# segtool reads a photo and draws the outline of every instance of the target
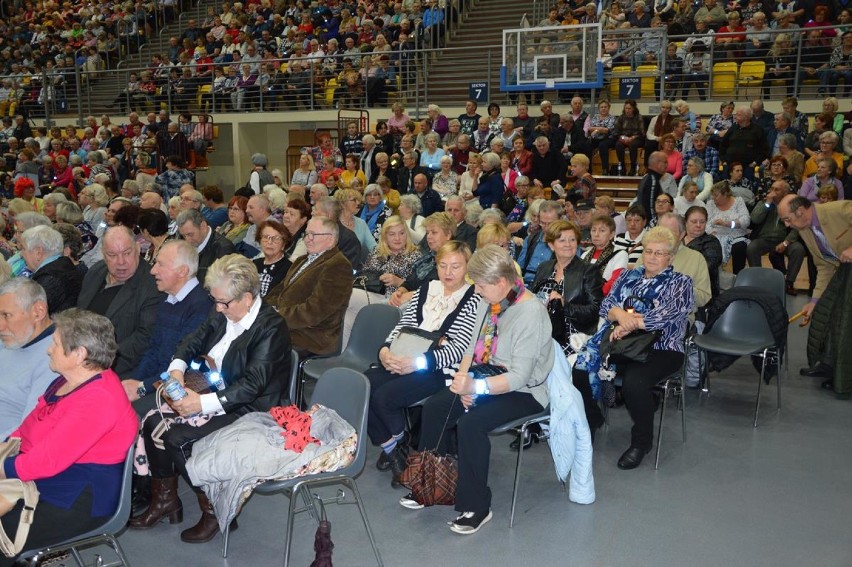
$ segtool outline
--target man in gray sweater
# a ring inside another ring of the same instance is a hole
[[[23,278],[15,278],[0,285],[0,339],[4,343],[0,353],[0,367],[7,369],[0,383],[0,439],[4,439],[17,428],[36,405],[38,399],[57,376],[49,367],[49,358],[46,351],[52,343],[53,325],[49,318],[46,295],[39,283]]]

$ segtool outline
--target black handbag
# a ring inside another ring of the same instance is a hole
[[[354,278],[353,285],[354,288],[362,289],[368,292],[381,295],[385,295],[386,291],[386,286],[379,278],[379,274],[375,272],[369,271],[360,274]]]
[[[627,363],[631,362],[644,363],[648,361],[653,345],[662,335],[662,331],[636,330],[618,340],[611,340],[611,334],[617,325],[613,324],[603,333],[599,351],[604,367],[612,364]],[[639,301],[647,306],[648,302],[643,298],[631,294],[625,301],[625,305],[629,302]]]
[[[479,364],[473,365],[468,369],[469,374],[471,374],[474,379],[481,379],[506,373],[508,369],[505,367],[499,365],[489,364]]]

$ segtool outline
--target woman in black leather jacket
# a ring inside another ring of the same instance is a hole
[[[579,333],[591,335],[597,331],[598,313],[603,297],[602,288],[603,282],[598,269],[577,256],[578,245],[581,237],[581,230],[575,223],[567,221],[557,221],[550,225],[545,234],[545,241],[554,254],[552,259],[542,263],[537,270],[531,289],[548,307],[553,325],[553,335],[563,348],[566,355],[574,354],[575,350],[571,345],[570,339],[572,334]],[[552,307],[560,308],[563,321],[558,320],[560,315]],[[554,300],[560,303],[553,304]]]
[[[200,327],[181,342],[169,367],[169,375],[182,383],[189,364],[202,358],[209,370],[212,393],[200,395],[187,388],[185,397],[168,403],[185,420],[173,423],[165,433],[161,431],[159,414],[144,420],[143,433],[151,474],[151,502],[147,510],[129,521],[130,528],[144,529],[152,527],[168,516],[172,523],[182,520],[182,504],[177,494],[178,473],[192,486],[185,468],[194,442],[232,423],[245,413],[267,411],[287,398],[291,346],[287,324],[274,308],[261,300],[259,275],[253,263],[241,255],[231,254],[213,262],[206,275],[205,283],[216,310]],[[219,531],[212,505],[200,488],[194,487],[203,514],[197,525],[181,532],[181,540],[190,543],[199,543],[211,540]],[[217,384],[211,371],[218,371],[221,381]],[[162,436],[162,444],[158,448],[153,438]]]

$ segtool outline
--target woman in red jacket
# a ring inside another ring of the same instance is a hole
[[[110,369],[117,349],[112,322],[103,316],[74,308],[55,315],[53,343],[48,350],[51,370],[59,374],[18,429],[9,436],[21,439],[20,454],[3,460],[0,477],[34,481],[40,493],[40,500],[36,509],[25,549],[36,549],[60,542],[95,529],[115,513],[119,503],[125,457],[138,431],[138,420],[117,375]],[[2,526],[10,536],[16,531],[24,503],[18,502],[2,518]],[[14,565],[14,558],[0,557],[0,566]]]

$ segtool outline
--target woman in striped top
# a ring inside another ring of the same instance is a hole
[[[628,268],[632,268],[641,256],[642,252],[642,239],[645,234],[645,228],[647,224],[647,213],[641,205],[633,205],[626,210],[625,219],[627,229],[623,234],[619,234],[615,239],[613,244],[616,251],[625,250],[628,254]]]
[[[402,442],[405,432],[405,408],[446,388],[446,381],[452,378],[473,335],[479,301],[473,287],[466,282],[467,263],[471,255],[467,245],[458,241],[450,241],[443,245],[436,253],[438,280],[428,281],[419,288],[408,303],[398,325],[393,329],[379,353],[380,367],[365,372],[371,383],[371,394],[368,433],[373,443],[383,448],[377,466],[381,470],[391,469],[393,473],[392,486],[398,486],[398,478],[406,466],[406,452]],[[441,335],[438,346],[418,356],[395,355],[391,350],[391,346],[403,327],[414,327]]]

